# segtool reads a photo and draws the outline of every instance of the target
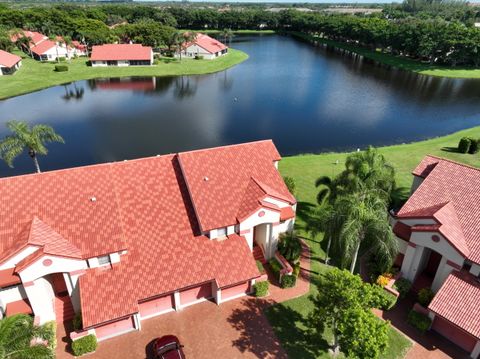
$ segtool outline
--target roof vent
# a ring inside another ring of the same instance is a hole
[[[97,200],[95,196],[92,196],[90,199],[91,202],[96,202],[96,200]]]
[[[209,181],[209,178],[205,176],[204,179],[204,181]]]

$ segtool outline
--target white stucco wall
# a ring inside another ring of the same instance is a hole
[[[400,253],[405,255],[408,246],[408,242],[396,236],[395,237],[397,240],[399,252]]]
[[[0,307],[4,310],[6,309],[6,305],[9,303],[21,300],[26,298],[27,296],[23,286],[19,285],[17,286],[11,287],[3,289],[0,289]]]
[[[40,277],[50,274],[55,273],[71,272],[86,269],[87,265],[86,261],[82,260],[73,259],[53,256],[49,255],[44,255],[31,264],[26,268],[19,273],[21,278],[24,283],[32,281]],[[53,262],[48,266],[44,265],[44,260],[50,260]]]
[[[42,54],[47,56],[49,61],[57,60],[57,51],[56,47],[54,47],[44,52],[45,53]],[[57,46],[58,50],[58,57],[70,57],[70,55],[65,46],[63,45],[59,45]]]
[[[425,218],[419,219],[421,218],[417,218],[407,219],[403,218],[399,220],[399,221],[409,226],[420,225],[425,225],[438,224],[434,219],[430,218]]]
[[[39,324],[43,324],[49,321],[55,320],[54,298],[54,294],[53,289],[49,281],[43,277],[35,280],[32,285],[26,286],[25,290],[35,316],[37,316],[41,319]]]
[[[207,51],[201,47],[195,44],[188,47],[182,52],[182,56],[192,58],[194,58],[197,54],[204,57],[204,59],[213,59],[216,57],[215,54],[212,54]],[[176,57],[178,57],[178,54],[176,54]]]
[[[271,203],[278,206],[278,207],[283,208],[291,205],[288,202],[278,199],[268,196],[264,198],[264,201]]]
[[[413,232],[410,241],[420,246],[423,246],[432,249],[437,252],[444,256],[449,260],[453,262],[462,267],[464,262],[464,257],[443,237],[440,233],[432,232]],[[434,234],[440,238],[439,242],[435,242],[431,239]]]

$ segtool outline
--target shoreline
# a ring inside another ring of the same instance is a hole
[[[157,65],[147,66],[109,67],[92,67],[85,65],[88,60],[86,56],[61,63],[70,67],[68,72],[55,72],[54,68],[57,63],[42,63],[32,59],[19,51],[13,52],[22,56],[22,66],[14,75],[0,76],[0,100],[6,99],[39,91],[48,88],[78,81],[100,78],[146,77],[201,75],[220,72],[246,61],[250,57],[245,52],[230,48],[227,55],[211,60],[203,60],[185,59],[167,62],[161,60]]]
[[[413,72],[421,75],[444,78],[471,79],[480,79],[480,68],[453,68],[444,66],[432,65],[420,62],[420,61],[384,53],[353,45],[319,37],[299,32],[286,32],[293,37],[302,40],[310,42],[316,42],[327,46],[331,46],[337,49],[347,51],[362,56],[367,59],[372,60],[381,64],[402,70]]]

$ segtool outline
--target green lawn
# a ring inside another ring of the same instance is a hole
[[[330,268],[323,264],[325,254],[322,245],[322,237],[312,238],[303,230],[308,213],[314,204],[317,191],[314,185],[314,179],[325,174],[331,176],[342,171],[345,159],[348,153],[327,153],[316,155],[302,155],[283,158],[279,167],[282,174],[294,177],[297,185],[297,198],[299,202],[296,226],[300,233],[305,236],[312,253],[311,268],[312,272],[310,294],[271,307],[266,310],[266,314],[277,336],[291,358],[329,358],[328,347],[331,342],[331,334],[327,331],[322,338],[313,336],[307,318],[313,306],[309,296],[318,292],[317,281],[318,275]],[[414,143],[380,148],[380,150],[395,167],[397,171],[396,175],[397,183],[401,186],[410,187],[412,180],[411,172],[425,155],[430,154],[447,158],[475,166],[480,166],[480,154],[475,155],[459,154],[454,151],[460,138],[464,136],[480,138],[480,127],[475,127],[446,136]],[[390,327],[389,336],[389,350],[381,357],[387,359],[397,359],[403,358],[411,343],[404,335]],[[335,164],[338,159],[339,165]]]
[[[296,32],[292,35],[309,40],[315,39],[315,41],[356,53],[365,57],[366,58],[397,68],[415,72],[426,75],[443,77],[460,78],[480,78],[480,69],[476,68],[463,68],[461,67],[455,68],[444,66],[431,65],[423,62],[376,51],[336,41],[314,37],[306,34]]]
[[[69,66],[69,72],[54,72],[55,63],[42,63],[34,60],[22,53],[15,52],[23,57],[23,65],[13,76],[0,76],[0,99],[2,99],[27,93],[52,86],[79,80],[107,77],[153,76],[190,75],[211,73],[221,71],[240,63],[248,59],[248,55],[241,51],[233,49],[229,49],[229,53],[225,56],[212,60],[199,60],[189,59],[175,60],[169,63],[165,63],[161,61],[158,65],[148,66],[120,67],[89,67],[86,63],[88,58],[82,58],[74,59],[69,63],[64,63]]]

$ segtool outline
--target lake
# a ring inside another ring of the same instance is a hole
[[[134,158],[270,138],[274,140],[282,155],[354,149],[407,142],[433,137],[480,124],[480,81],[429,77],[376,65],[357,57],[315,47],[288,37],[271,36],[241,36],[234,38],[231,46],[249,53],[249,60],[231,69],[211,75],[155,78],[109,79],[83,81],[51,88],[0,102],[0,136],[7,134],[4,124],[9,119],[25,120],[32,124],[40,123],[49,124],[66,139],[66,145],[55,144],[49,146],[50,154],[40,157],[41,168],[46,170]],[[33,166],[27,154],[16,160],[14,170],[0,163],[0,176],[32,172]]]

